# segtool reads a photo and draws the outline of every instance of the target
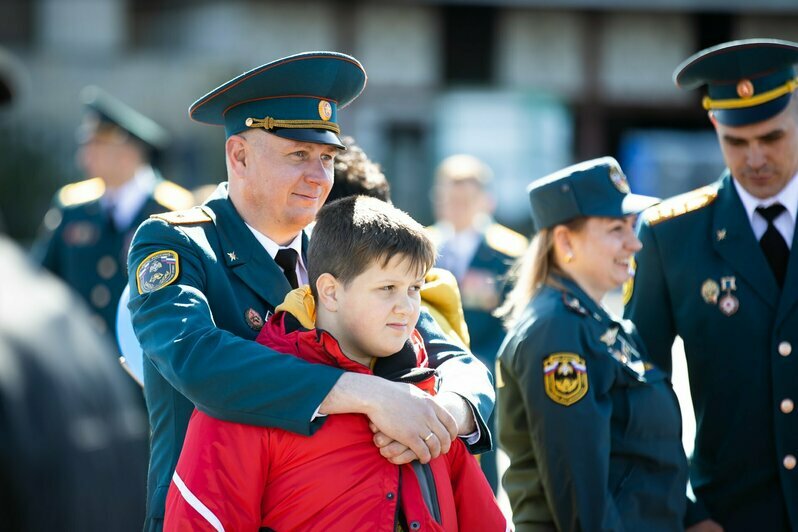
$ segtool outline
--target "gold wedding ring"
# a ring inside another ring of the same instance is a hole
[[[433,432],[429,432],[431,433],[422,440],[426,442],[435,434]]]

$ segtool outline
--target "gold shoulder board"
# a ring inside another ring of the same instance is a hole
[[[201,207],[195,207],[187,210],[170,212],[152,215],[151,218],[154,218],[162,220],[172,225],[181,225],[203,223],[212,221],[212,219]]]
[[[713,185],[708,185],[698,189],[682,194],[666,200],[659,204],[652,207],[645,211],[644,215],[644,219],[652,226],[664,221],[699,209],[712,203],[717,196],[717,186]]]
[[[60,204],[65,207],[82,204],[99,199],[105,193],[105,183],[100,177],[94,178],[74,183],[62,187],[58,193],[57,197]]]
[[[511,257],[520,257],[525,251],[528,244],[528,239],[521,234],[499,224],[493,224],[486,230],[486,242],[490,247]]]
[[[193,194],[186,189],[170,181],[162,181],[156,185],[153,194],[155,201],[172,211],[177,211],[191,208],[195,203]]]

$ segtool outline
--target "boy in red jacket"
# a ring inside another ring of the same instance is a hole
[[[374,446],[367,416],[356,414],[333,415],[311,438],[281,430],[220,421],[195,410],[167,498],[165,530],[360,530],[394,532],[398,530],[461,531],[505,531],[509,528],[477,463],[459,439],[454,441],[448,453],[423,465],[417,462],[398,466],[387,461]],[[428,365],[423,342],[414,328],[419,317],[421,285],[435,258],[435,250],[422,227],[405,213],[380,200],[359,196],[335,201],[320,210],[308,251],[310,286],[293,290],[264,327],[256,340],[276,350],[310,361],[415,384],[419,393],[435,394],[436,374]]]

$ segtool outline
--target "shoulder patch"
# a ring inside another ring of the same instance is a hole
[[[712,203],[717,197],[717,185],[708,185],[698,189],[682,194],[666,200],[661,203],[646,210],[643,215],[646,222],[652,226],[663,221],[697,210]]]
[[[576,353],[561,352],[551,354],[543,360],[544,387],[547,396],[555,402],[564,406],[569,406],[579,401],[586,395],[588,388],[587,370],[585,360]]]
[[[524,253],[528,245],[528,239],[521,234],[499,224],[493,223],[487,230],[485,236],[488,246],[511,257],[519,257]]]
[[[162,220],[172,225],[184,225],[210,222],[213,219],[200,207],[194,207],[187,210],[163,213],[153,215],[150,217]]]
[[[62,206],[67,207],[81,204],[96,200],[103,196],[105,189],[105,183],[100,177],[94,178],[74,183],[65,186],[61,188],[57,195],[58,201]]]
[[[177,278],[179,274],[179,261],[178,254],[172,250],[160,250],[149,255],[140,263],[136,271],[136,276],[137,286],[139,294],[149,293],[160,289],[174,282]]]
[[[182,210],[191,208],[195,203],[193,194],[186,189],[170,181],[161,181],[156,186],[153,193],[155,201],[172,211]]]

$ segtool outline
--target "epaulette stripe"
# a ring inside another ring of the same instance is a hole
[[[655,225],[659,223],[699,209],[712,203],[717,198],[717,186],[709,185],[667,200],[660,204],[653,207],[646,211],[644,215],[646,222],[651,226]]]
[[[81,204],[96,200],[103,196],[105,189],[105,182],[98,177],[70,184],[62,187],[57,196],[60,204],[65,207]]]
[[[160,219],[172,225],[184,225],[189,224],[204,223],[212,221],[212,218],[199,207],[194,207],[194,208],[182,211],[171,212],[156,214],[152,215],[150,218]]]
[[[155,201],[173,211],[188,209],[194,205],[194,198],[191,192],[176,184],[169,181],[161,181],[155,188],[153,195]]]

